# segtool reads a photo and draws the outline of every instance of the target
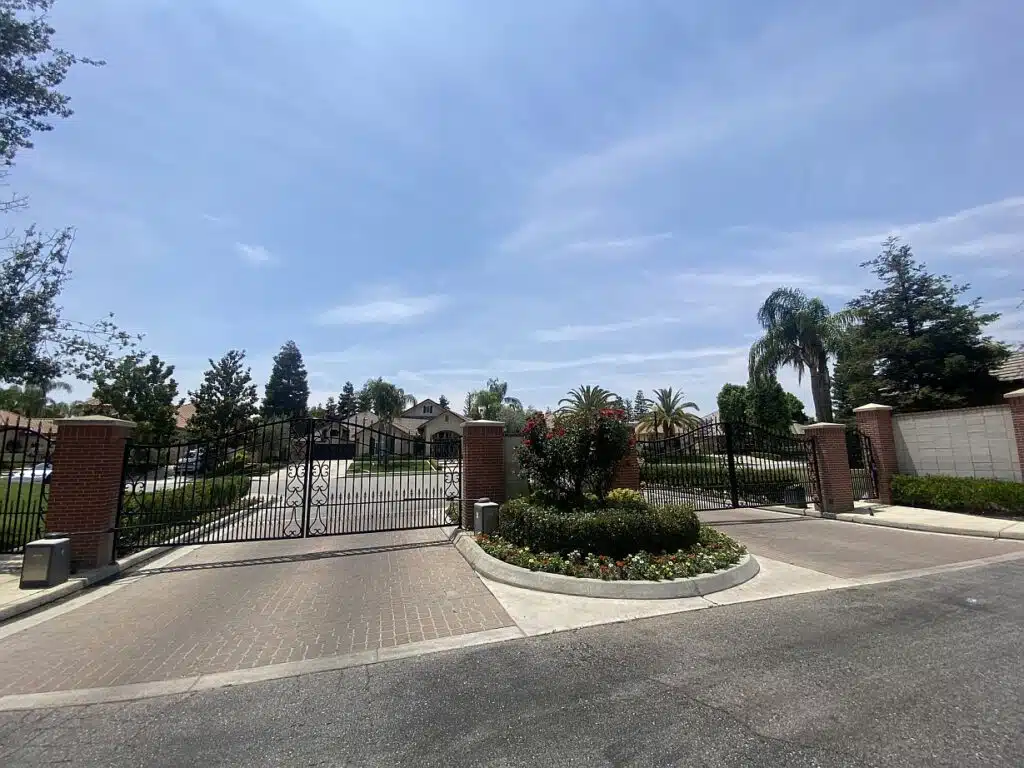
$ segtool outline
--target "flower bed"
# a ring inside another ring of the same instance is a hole
[[[533,571],[609,581],[659,581],[685,578],[710,573],[736,565],[746,552],[745,548],[726,535],[702,524],[697,543],[688,549],[666,554],[653,554],[638,552],[617,560],[604,555],[582,555],[578,552],[570,552],[565,555],[555,553],[535,552],[526,547],[518,546],[498,536],[477,536],[476,541],[486,554],[513,565]]]

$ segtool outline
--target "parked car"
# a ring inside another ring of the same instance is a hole
[[[206,470],[206,453],[204,448],[195,448],[188,451],[186,455],[179,458],[175,466],[176,474],[182,475],[193,474]]]
[[[10,472],[9,481],[11,485],[22,484],[45,484],[50,482],[52,467],[51,462],[41,462],[33,466],[25,468],[19,471]]]

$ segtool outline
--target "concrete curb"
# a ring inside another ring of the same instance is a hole
[[[938,526],[925,523],[909,523],[900,521],[888,520],[864,513],[841,513],[835,516],[840,521],[906,530],[993,539],[1016,540],[1024,540],[1024,530],[987,530],[975,528]],[[1020,525],[1019,523],[1007,522],[1008,527]]]
[[[690,578],[667,581],[603,581],[530,571],[504,562],[489,555],[475,542],[473,534],[461,530],[454,538],[455,547],[477,573],[495,581],[531,590],[576,596],[617,599],[667,599],[703,596],[735,587],[753,578],[759,572],[759,565],[753,556],[746,554],[736,566],[723,570]]]

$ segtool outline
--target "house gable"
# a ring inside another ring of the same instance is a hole
[[[402,413],[400,418],[407,419],[415,419],[428,420],[432,419],[445,410],[440,404],[429,398],[417,403]]]

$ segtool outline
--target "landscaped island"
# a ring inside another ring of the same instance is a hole
[[[660,581],[692,577],[737,566],[746,554],[745,548],[724,534],[702,524],[691,506],[683,504],[651,505],[639,491],[612,488],[618,466],[634,450],[633,438],[621,410],[605,409],[598,411],[580,410],[556,416],[551,422],[542,414],[533,414],[527,422],[518,454],[521,471],[533,490],[529,496],[505,503],[500,510],[498,531],[493,535],[475,538],[486,554],[512,565],[532,571],[608,581]]]

